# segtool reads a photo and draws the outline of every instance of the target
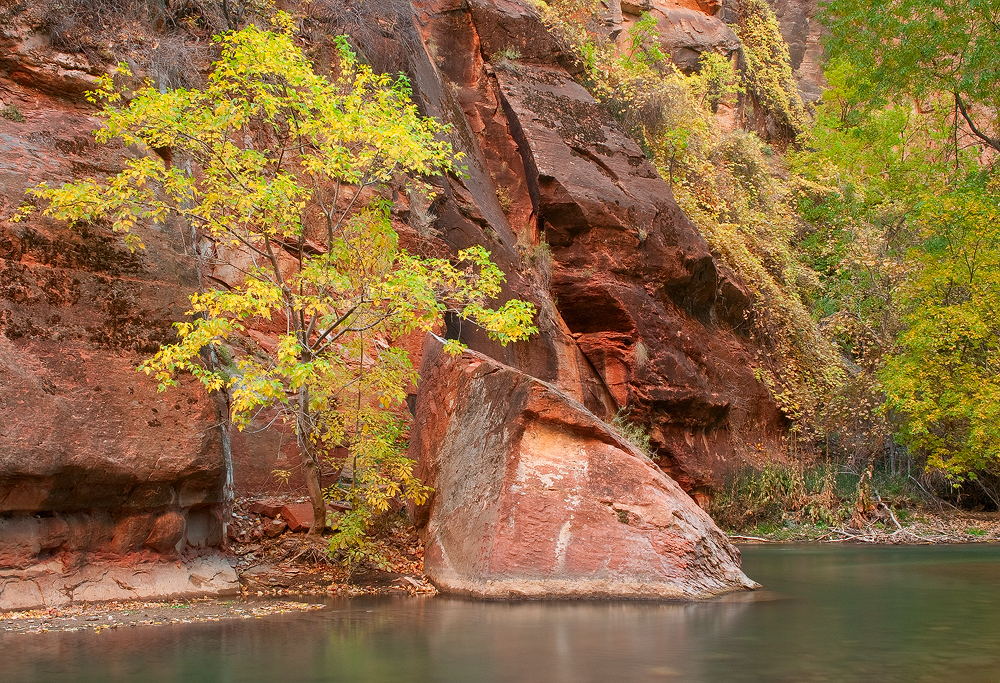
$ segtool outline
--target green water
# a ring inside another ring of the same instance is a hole
[[[0,683],[159,683],[448,682],[595,682],[644,681],[737,682],[1000,683],[1000,545],[933,547],[766,546],[744,548],[744,569],[768,589],[737,600],[695,604],[620,603],[604,602],[490,604],[444,599],[360,599],[334,602],[324,611],[257,620],[81,633],[0,636]]]

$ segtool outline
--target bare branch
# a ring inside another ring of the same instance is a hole
[[[967,110],[964,102],[959,92],[957,90],[954,94],[955,100],[960,112],[974,134],[989,146],[1000,152],[1000,139],[990,137],[979,129],[972,120]]]

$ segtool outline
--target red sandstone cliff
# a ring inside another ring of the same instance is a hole
[[[453,144],[468,156],[468,179],[442,178],[440,198],[428,207],[397,196],[394,220],[408,249],[442,255],[473,244],[484,244],[508,275],[507,293],[538,304],[540,335],[528,343],[502,348],[464,329],[461,337],[474,349],[554,385],[602,418],[631,406],[633,419],[650,426],[659,464],[690,493],[700,492],[741,461],[746,443],[775,445],[786,426],[769,393],[753,376],[745,339],[734,330],[750,303],[743,286],[719,266],[650,163],[603,108],[572,78],[573,67],[527,4],[516,0],[418,0],[360,10],[385,12],[375,27],[358,33],[359,46],[379,68],[406,70],[423,111],[454,125]],[[133,367],[172,334],[170,324],[183,316],[186,294],[199,285],[198,255],[184,231],[141,229],[147,250],[132,255],[100,224],[74,229],[35,217],[24,224],[0,223],[0,567],[18,568],[55,556],[190,554],[221,543],[228,441],[217,405],[194,382],[162,395]],[[0,105],[23,115],[0,118],[0,215],[9,215],[30,185],[116,171],[130,150],[95,146],[91,134],[96,124],[81,94],[108,65],[100,50],[55,46],[53,28],[34,11],[3,2],[0,32]],[[256,436],[236,435],[232,443],[238,482],[259,484],[290,439],[273,430]],[[319,62],[334,22],[317,15],[305,22],[305,40]],[[712,23],[726,41],[723,5],[688,3],[692,21]],[[133,44],[157,40],[172,30],[165,24],[140,22],[129,29]],[[784,3],[781,15],[797,37],[812,6]],[[205,68],[209,54],[200,47],[183,58]],[[508,47],[521,53],[516,65],[496,58]],[[202,263],[202,276],[226,279]],[[815,55],[815,42],[805,42],[802,54]]]
[[[785,425],[766,389],[753,376],[743,340],[731,329],[749,303],[741,285],[717,266],[701,236],[676,205],[667,185],[608,113],[569,75],[567,60],[528,6],[518,2],[416,2],[416,25],[426,53],[411,56],[416,87],[427,111],[456,125],[456,142],[470,154],[470,180],[461,185],[453,180],[437,228],[450,247],[459,248],[478,231],[475,222],[447,204],[472,201],[492,229],[485,233],[493,253],[512,253],[505,261],[524,274],[512,279],[512,289],[521,296],[533,294],[542,305],[543,342],[520,346],[497,358],[561,387],[604,418],[625,406],[633,407],[633,418],[650,426],[659,462],[690,491],[709,485],[741,459],[744,443],[770,443],[781,437]],[[567,347],[567,331],[584,361],[568,364],[550,349]],[[495,58],[509,47],[522,55],[514,65]],[[552,265],[531,262],[541,242]],[[497,212],[496,197],[506,195],[510,200],[506,213]],[[520,280],[534,283],[532,291],[518,286]]]

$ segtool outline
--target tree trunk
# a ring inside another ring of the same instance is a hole
[[[308,533],[311,537],[321,535],[326,525],[326,506],[321,484],[321,465],[310,440],[311,426],[307,418],[308,390],[304,387],[299,390],[299,399],[298,409],[296,413],[298,442],[302,458],[303,472],[313,510],[314,518]]]
[[[326,525],[326,506],[322,491],[320,476],[320,465],[312,454],[308,450],[302,449],[302,456],[303,470],[311,503],[312,503],[314,518],[308,534],[312,536],[317,536],[321,535]]]

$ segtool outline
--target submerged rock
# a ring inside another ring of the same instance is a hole
[[[487,598],[601,598],[605,597],[695,599],[757,587],[740,569],[739,552],[688,495],[645,456],[584,407],[550,385],[470,350],[455,358],[444,352],[440,338],[427,336],[421,370],[421,382],[410,451],[425,482],[436,489],[432,500],[413,514],[425,537],[424,570],[441,592]]]

